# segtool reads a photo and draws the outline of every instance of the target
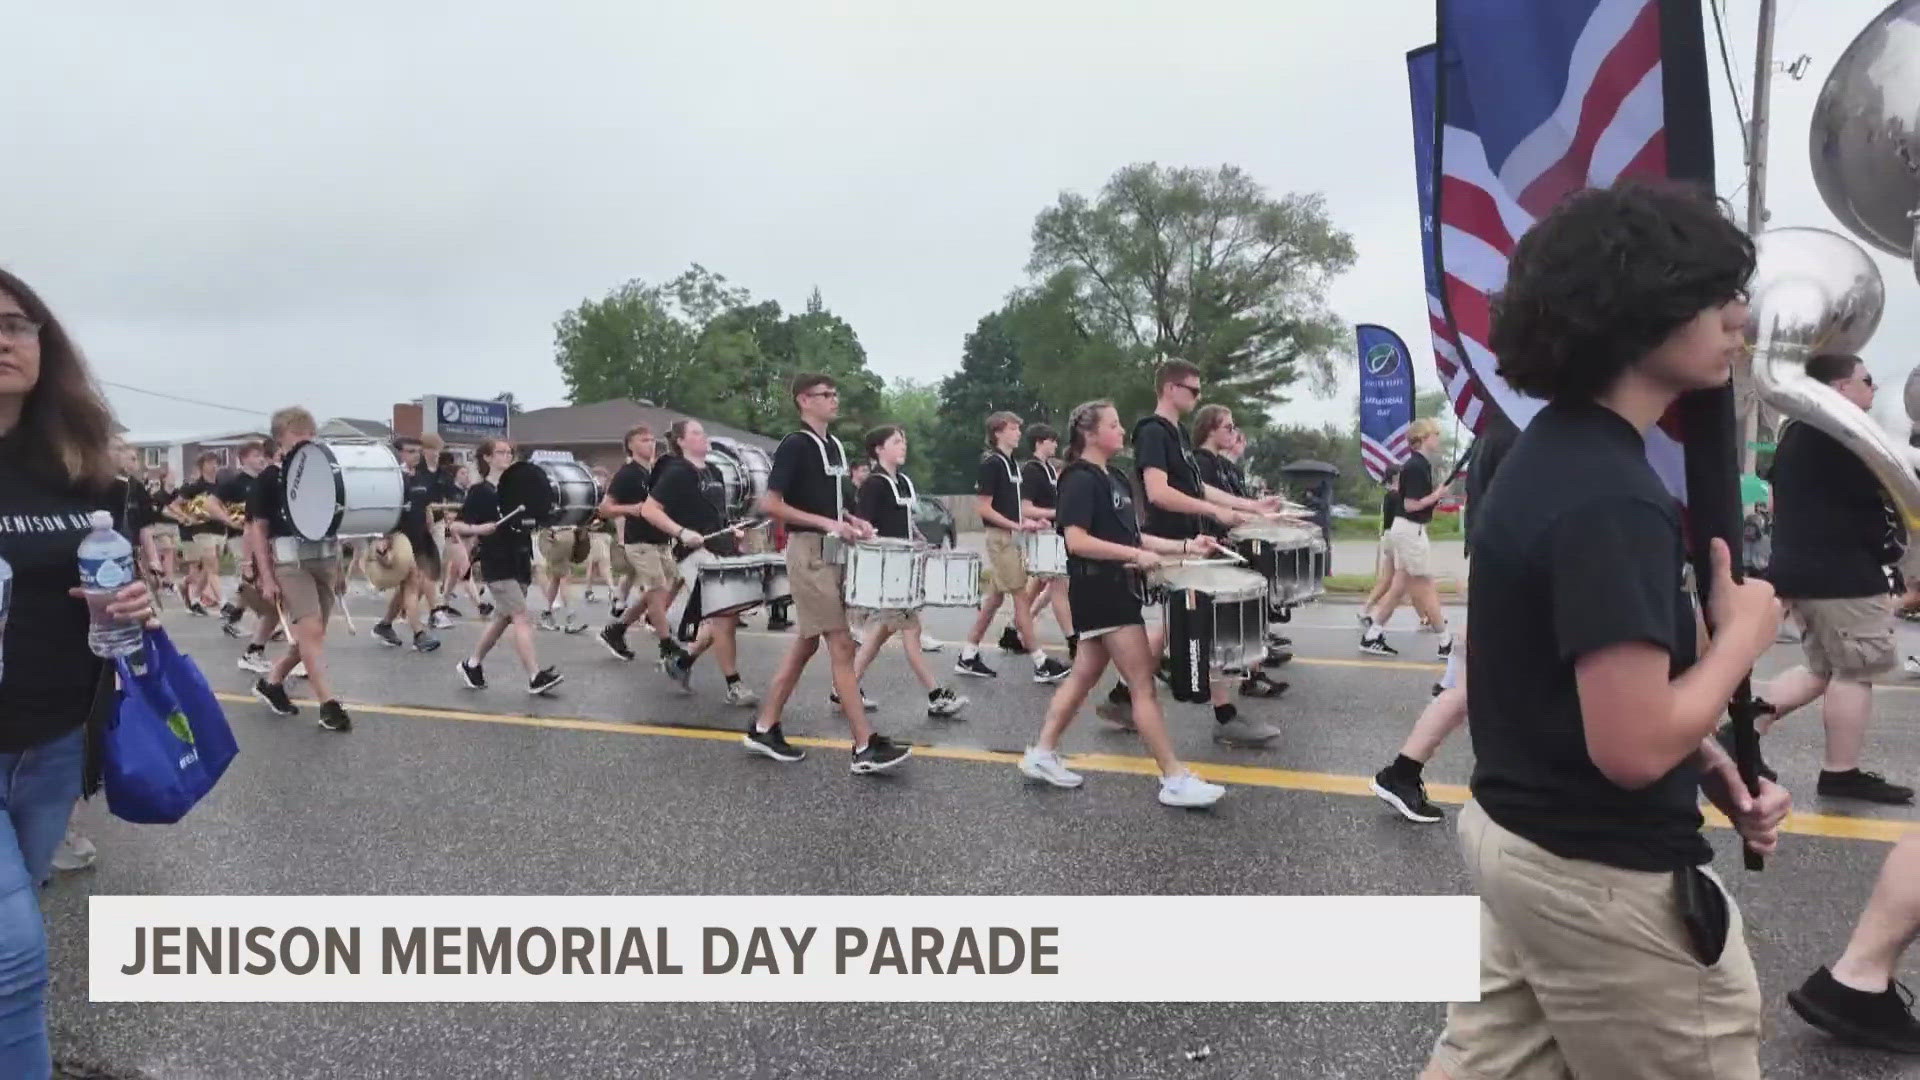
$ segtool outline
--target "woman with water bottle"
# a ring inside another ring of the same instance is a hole
[[[126,654],[140,646],[142,625],[153,622],[152,598],[135,573],[132,544],[115,532],[111,416],[77,350],[45,304],[20,279],[0,270],[0,559],[0,614],[6,619],[0,658],[0,1077],[45,1078],[52,1072],[45,1007],[48,979],[47,942],[37,896],[77,798],[99,787],[99,766],[93,738],[116,702],[111,668],[101,656]],[[104,535],[96,528],[96,511],[106,515]]]

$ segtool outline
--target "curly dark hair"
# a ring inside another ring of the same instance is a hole
[[[1609,390],[1623,372],[1701,312],[1740,298],[1755,268],[1754,244],[1709,194],[1684,185],[1626,182],[1610,188],[1584,190],[1565,199],[1521,238],[1510,260],[1506,290],[1493,300],[1490,344],[1499,361],[1498,373],[1518,391],[1549,400],[1590,400]]]

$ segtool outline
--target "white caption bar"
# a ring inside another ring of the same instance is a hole
[[[90,900],[90,997],[92,1001],[465,1002],[877,1002],[1124,1002],[1453,1001],[1477,998],[1479,917],[1475,897],[976,896],[482,897],[96,896]]]

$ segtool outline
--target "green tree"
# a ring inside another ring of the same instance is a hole
[[[971,491],[977,464],[984,449],[984,421],[991,412],[1010,410],[1029,423],[1055,420],[1058,412],[1023,380],[1023,368],[1005,310],[986,315],[965,338],[960,369],[942,380],[939,391],[939,421],[933,436],[932,486],[945,493]]]
[[[1380,490],[1366,473],[1356,433],[1328,424],[1318,428],[1301,425],[1276,425],[1249,435],[1246,464],[1250,475],[1258,477],[1276,491],[1286,486],[1280,470],[1286,465],[1301,460],[1317,460],[1333,465],[1341,471],[1334,483],[1334,502],[1364,508],[1378,503]]]
[[[598,300],[588,300],[563,315],[555,325],[556,360],[573,403],[587,403],[623,397],[668,402],[705,402],[714,388],[710,374],[694,361],[694,332],[680,317],[661,287],[636,280],[621,285]]]
[[[920,490],[930,492],[934,471],[934,452],[936,433],[940,418],[940,396],[937,384],[900,377],[892,380],[883,391],[879,422],[897,424],[904,429],[908,443],[908,457],[905,470]]]
[[[1034,221],[1029,273],[1049,279],[1065,273],[1079,318],[1090,330],[1128,348],[1108,370],[1115,383],[1135,381],[1156,356],[1177,356],[1199,365],[1208,384],[1206,396],[1252,418],[1288,400],[1284,391],[1305,369],[1320,394],[1333,391],[1336,356],[1343,352],[1349,331],[1325,304],[1330,281],[1352,265],[1355,255],[1351,236],[1330,223],[1322,196],[1291,194],[1275,199],[1236,166],[1207,170],[1138,164],[1118,170],[1093,203],[1080,194],[1066,192]]]
[[[1018,292],[1002,311],[1004,329],[1018,364],[1018,378],[1037,400],[1048,403],[1061,419],[1080,402],[1104,398],[1113,399],[1124,420],[1151,410],[1154,396],[1149,375],[1151,360],[1143,349],[1119,344],[1087,323],[1077,311],[1073,274],[1062,272],[1034,288]]]

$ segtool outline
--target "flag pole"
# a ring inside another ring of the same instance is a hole
[[[1767,156],[1770,115],[1770,90],[1777,0],[1760,0],[1752,99],[1752,114],[1749,121],[1748,156],[1746,173],[1747,193],[1746,224],[1750,236],[1757,238],[1765,227],[1767,218],[1766,203]],[[1739,399],[1745,405],[1741,410],[1739,433],[1739,466],[1743,474],[1755,472],[1762,415],[1766,408],[1753,391],[1750,379],[1742,376]]]

